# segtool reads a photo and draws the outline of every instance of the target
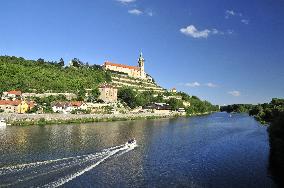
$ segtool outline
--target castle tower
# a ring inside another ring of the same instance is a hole
[[[144,60],[143,55],[141,51],[138,61],[138,66],[140,69],[140,76],[142,79],[146,78],[145,69],[144,71],[144,66],[145,58]]]

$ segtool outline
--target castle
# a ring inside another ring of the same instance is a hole
[[[109,62],[105,62],[102,67],[106,70],[108,70],[112,71],[126,74],[130,77],[142,79],[146,80],[150,80],[151,82],[152,78],[150,76],[145,73],[144,65],[145,61],[145,59],[143,58],[142,51],[138,59],[138,66],[130,66],[121,64],[117,64]]]

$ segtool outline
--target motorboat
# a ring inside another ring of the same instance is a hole
[[[7,124],[4,118],[1,118],[0,121],[0,128],[4,128],[8,125]]]
[[[133,139],[128,140],[125,145],[128,147],[136,147],[137,145],[136,146],[136,142],[135,138],[131,138]]]

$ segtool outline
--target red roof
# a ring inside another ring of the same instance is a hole
[[[8,91],[8,94],[13,94],[17,96],[19,96],[23,93],[21,91],[13,90],[12,91]]]
[[[121,67],[131,69],[140,70],[140,68],[135,66],[131,66],[120,64],[113,63],[109,62],[105,62],[104,64],[105,66],[108,65],[119,67]]]
[[[63,107],[73,106],[74,107],[79,107],[84,103],[81,101],[74,101],[70,102],[54,102],[53,101],[52,106]]]
[[[17,106],[23,101],[19,100],[13,100],[15,101],[9,100],[0,100],[0,105],[6,105]],[[30,101],[26,103],[30,106],[29,107],[33,108],[34,106],[34,102]]]
[[[10,100],[0,100],[0,105],[8,105],[17,106],[22,102],[19,100],[12,101]]]
[[[75,101],[71,102],[71,105],[73,106],[80,107],[81,106],[83,102],[79,101]]]
[[[34,102],[30,101],[28,102],[27,102],[29,107],[32,108],[35,106]]]

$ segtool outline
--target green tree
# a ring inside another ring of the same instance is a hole
[[[84,101],[86,94],[86,90],[82,87],[81,86],[78,90],[77,95],[77,100],[80,101]]]
[[[36,61],[38,62],[36,63],[43,64],[45,63],[44,60],[45,59],[40,58]]]
[[[77,67],[77,68],[82,66],[83,65],[83,61],[82,63],[78,58],[73,58],[71,61],[73,67]]]
[[[64,67],[64,63],[65,65],[63,58],[60,58],[59,62],[58,63],[59,66]]]
[[[167,101],[167,102],[170,106],[172,110],[178,110],[179,108],[183,108],[184,107],[183,104],[182,100],[174,99],[176,98],[172,98]]]
[[[127,87],[126,88],[122,88],[118,90],[118,98],[124,102],[131,108],[133,109],[134,108],[139,105],[137,105],[136,97],[137,93],[132,89]]]

